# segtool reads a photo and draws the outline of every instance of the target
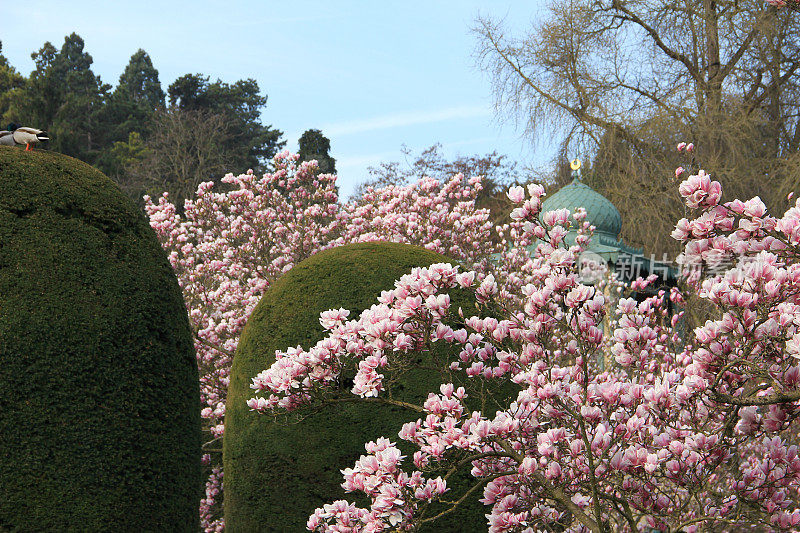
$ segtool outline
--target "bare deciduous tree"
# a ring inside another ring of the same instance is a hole
[[[227,173],[232,164],[230,151],[225,149],[224,144],[229,138],[229,129],[224,115],[202,110],[187,110],[172,108],[156,112],[151,135],[144,144],[145,148],[143,157],[132,162],[126,172],[128,179],[127,188],[137,188],[152,196],[158,196],[166,190],[176,205],[182,206],[185,199],[191,198],[201,182],[217,179]]]
[[[780,11],[759,0],[730,1],[726,0],[557,0],[551,5],[549,15],[522,38],[507,36],[502,23],[481,17],[474,28],[479,40],[477,55],[480,66],[491,76],[498,112],[517,121],[532,138],[553,137],[553,128],[566,138],[565,151],[572,154],[580,144],[594,161],[588,181],[617,205],[624,217],[623,237],[630,243],[657,253],[677,251],[677,246],[667,238],[672,225],[683,215],[671,170],[681,163],[674,146],[682,140],[695,142],[702,165],[725,181],[729,197],[760,195],[773,207],[784,207],[781,197],[800,182],[796,173],[800,144],[798,84],[800,20],[790,11]]]

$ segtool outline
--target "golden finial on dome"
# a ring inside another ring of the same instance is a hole
[[[572,176],[574,180],[580,180],[580,175],[581,161],[577,157],[569,163],[572,170]]]

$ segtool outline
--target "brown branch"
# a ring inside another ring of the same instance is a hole
[[[553,105],[571,114],[580,121],[594,125],[610,131],[614,131],[621,135],[627,141],[636,146],[641,145],[641,140],[633,135],[620,125],[590,114],[583,110],[567,104],[557,99],[550,94],[539,87],[505,51],[495,37],[495,36],[484,23],[484,34],[489,40],[494,51],[499,55],[500,59],[508,65],[526,84],[543,98]]]
[[[502,472],[485,477],[475,484],[447,509],[434,516],[421,520],[420,524],[434,521],[452,512],[471,494],[476,490],[487,482],[500,477],[513,474],[515,472]]]
[[[358,402],[379,403],[403,407],[410,409],[416,412],[424,413],[425,409],[421,406],[397,400],[380,397],[367,397],[363,398],[359,397],[354,397],[350,398],[345,398],[329,399],[323,400],[323,404],[328,403],[349,403]]]
[[[705,83],[699,71],[689,58],[682,54],[677,52],[665,44],[662,40],[657,31],[640,18],[640,17],[623,6],[620,0],[612,0],[612,7],[617,10],[625,14],[625,17],[618,17],[624,20],[628,20],[640,26],[652,39],[658,48],[659,48],[669,57],[684,64],[689,72],[695,80],[701,87],[705,88]]]
[[[206,451],[215,451],[212,449],[207,449],[206,447],[210,445],[214,444],[222,440],[224,438],[220,436],[213,439],[205,443],[200,448]]]
[[[443,477],[444,480],[446,480],[456,472],[459,468],[468,463],[488,457],[501,457],[502,455],[498,452],[483,452],[478,454],[473,455],[469,455],[465,457],[452,466]]]
[[[780,77],[777,85],[784,85],[789,79],[797,71],[800,66],[800,62],[794,62],[788,70]],[[770,93],[766,90],[750,101],[749,109],[752,111],[758,107]]]
[[[538,472],[534,472],[531,476],[552,498],[563,505],[584,525],[594,532],[599,533],[603,531],[598,523],[588,515],[577,505],[558,487],[551,484]],[[497,440],[496,443],[512,458],[519,463],[523,463],[524,455],[514,450],[507,441]]]
[[[794,402],[800,400],[800,389],[785,393],[775,393],[770,395],[754,397],[748,397],[742,398],[719,392],[711,391],[711,397],[716,401],[733,405],[742,406],[760,406]]]
[[[662,99],[649,91],[625,83],[620,80],[617,86],[627,89],[640,95],[652,101],[657,106],[669,114],[678,121],[682,118],[675,111],[675,110],[662,101]]]
[[[613,502],[619,514],[625,519],[632,531],[637,531],[636,521],[635,521],[628,501],[618,497],[611,493],[601,493],[600,498],[609,500]],[[623,508],[619,508],[620,504]]]
[[[573,416],[578,423],[582,439],[586,448],[586,453],[589,469],[589,473],[595,513],[598,518],[602,516],[600,504],[600,498],[598,492],[598,484],[595,473],[594,456],[585,426],[583,418],[579,413],[575,412]],[[599,522],[600,530],[604,532],[605,528],[602,520]],[[585,361],[584,366],[584,372],[588,374],[588,365]],[[585,383],[590,382],[587,379]]]
[[[193,330],[193,334],[194,338],[204,345],[219,352],[229,356],[230,358],[234,357],[234,353],[211,342],[206,340],[199,336],[198,332]]]
[[[745,39],[722,70],[720,73],[721,80],[724,80],[730,73],[734,67],[742,57],[744,53],[753,41],[760,33],[760,28],[755,25],[748,34]]]

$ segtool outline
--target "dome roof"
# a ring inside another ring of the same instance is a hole
[[[586,220],[596,227],[595,234],[603,233],[612,237],[616,240],[621,230],[621,216],[618,210],[610,201],[577,178],[542,203],[542,213],[565,208],[573,212],[579,207],[584,207],[587,212]]]

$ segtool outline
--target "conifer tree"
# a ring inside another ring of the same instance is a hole
[[[7,59],[2,53],[2,41],[0,41],[0,119],[4,119],[5,114],[8,110],[14,94],[18,93],[26,85],[26,79],[16,71],[14,67],[9,64]],[[4,120],[0,126],[5,126],[6,122]]]
[[[300,161],[317,160],[321,174],[336,174],[335,159],[329,154],[330,148],[330,140],[321,133],[320,129],[309,129],[304,132],[298,141],[299,149]]]
[[[110,87],[91,71],[92,57],[84,49],[84,41],[79,35],[73,33],[66,37],[61,49],[57,50],[50,42],[46,42],[40,50],[31,54],[37,68],[31,74],[27,85],[13,100],[7,113],[8,119],[21,124],[27,124],[47,130],[51,134],[50,149],[93,163],[101,146],[102,136],[98,135],[101,112]]]

